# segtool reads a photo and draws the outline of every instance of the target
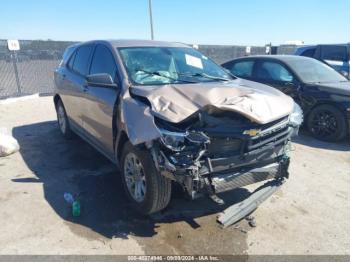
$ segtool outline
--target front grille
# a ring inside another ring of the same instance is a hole
[[[241,149],[242,143],[243,142],[239,139],[229,137],[225,138],[219,137],[212,137],[209,145],[208,146],[208,151],[211,158],[217,158],[235,155],[239,153]]]
[[[262,147],[271,143],[275,143],[275,145],[277,145],[285,142],[290,136],[291,131],[288,125],[287,125],[274,129],[272,129],[269,133],[254,137],[249,140],[247,144],[247,150],[248,152],[259,148]]]
[[[290,129],[288,125],[288,118],[283,118],[278,120],[277,120],[259,127],[257,127],[261,129],[261,133],[253,137],[247,137],[243,136],[244,129],[242,131],[242,135],[224,136],[216,134],[209,135],[210,141],[208,148],[209,158],[215,158],[228,157],[250,152],[263,147],[269,144],[274,143],[275,146],[282,144],[290,137]]]

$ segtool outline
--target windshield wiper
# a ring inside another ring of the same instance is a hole
[[[195,77],[201,77],[214,80],[225,81],[230,81],[230,79],[224,78],[222,77],[212,76],[205,73],[180,73],[174,72],[177,74],[182,76]]]
[[[191,83],[198,83],[194,81],[189,81],[180,79],[176,79],[172,77],[162,74],[159,71],[155,71],[153,72],[141,69],[134,70],[137,72],[142,72],[149,75],[153,75],[163,77],[176,82]]]

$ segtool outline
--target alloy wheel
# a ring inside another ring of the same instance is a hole
[[[313,133],[319,137],[327,137],[337,132],[338,126],[337,120],[335,115],[332,112],[323,110],[325,111],[321,111],[314,115],[314,116],[311,123],[312,123],[311,130]]]
[[[134,200],[140,203],[140,202],[144,201],[146,193],[146,178],[142,164],[138,157],[133,153],[128,153],[125,158],[124,163],[124,175],[127,187],[130,194]]]

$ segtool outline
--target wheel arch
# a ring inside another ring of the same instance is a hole
[[[116,161],[119,163],[117,164],[119,164],[122,153],[122,150],[124,146],[129,140],[129,139],[125,131],[123,130],[122,130],[119,135],[120,136],[116,136],[114,144],[115,152]]]
[[[311,107],[310,107],[305,117],[308,117],[311,112],[316,108],[323,105],[327,105],[332,106],[339,110],[344,116],[345,118],[346,116],[346,110],[343,106],[336,102],[332,101],[320,101],[316,103]]]
[[[56,108],[57,106],[58,101],[62,101],[61,97],[59,96],[61,95],[55,94],[53,98],[54,104]]]

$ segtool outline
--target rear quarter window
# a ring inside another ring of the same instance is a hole
[[[62,59],[59,66],[65,65],[69,62],[68,61],[72,55],[75,49],[74,47],[68,47],[64,52],[62,58]]]

